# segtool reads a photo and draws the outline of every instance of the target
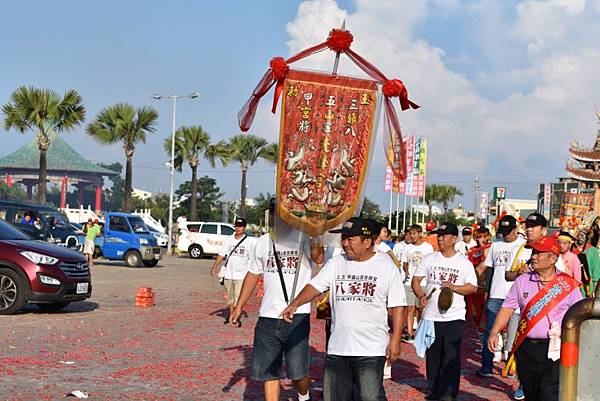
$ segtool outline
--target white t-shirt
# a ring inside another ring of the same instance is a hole
[[[387,307],[407,306],[405,291],[397,268],[389,257],[376,252],[369,260],[361,262],[348,260],[345,255],[338,255],[329,260],[322,269],[310,282],[311,286],[322,292],[332,289],[330,300],[332,314],[332,330],[327,352],[332,355],[351,356],[385,356],[389,338],[388,314]]]
[[[504,299],[512,285],[513,282],[507,282],[505,279],[505,272],[508,264],[509,268],[513,260],[511,257],[513,250],[517,249],[526,241],[520,237],[510,243],[503,240],[496,241],[492,243],[484,263],[485,265],[494,269],[489,297],[499,299]]]
[[[397,259],[401,261],[403,253],[405,248],[408,244],[404,241],[403,241],[396,243],[393,248],[393,252],[394,252],[397,258]]]
[[[226,238],[219,252],[219,255],[225,258],[230,257],[226,261],[227,264],[224,270],[224,278],[231,280],[243,280],[245,277],[253,257],[256,238],[248,237],[236,248],[236,245],[242,240],[243,236],[238,239],[235,238],[235,234],[234,234]]]
[[[467,244],[464,240],[460,240],[456,242],[455,247],[455,251],[459,253],[464,256],[467,256],[467,251],[476,246],[477,242],[472,238]]]
[[[408,276],[405,278],[404,283],[406,285],[410,285],[415,272],[419,265],[421,264],[423,257],[434,252],[433,246],[430,243],[424,242],[420,245],[412,244],[408,244],[404,249],[402,257],[402,263],[408,263]],[[424,285],[427,283],[421,283]]]
[[[255,274],[263,274],[264,288],[264,292],[259,313],[260,317],[281,319],[280,315],[287,306],[286,304],[275,258],[273,254],[273,247],[269,234],[265,234],[258,238],[255,246],[254,259],[250,265],[249,271]],[[303,257],[296,288],[296,293],[292,295],[292,289],[298,261],[299,251],[299,247],[291,248],[275,243],[275,247],[280,260],[282,264],[282,271],[288,296],[291,301],[308,283],[311,277],[311,270],[309,261],[307,257],[310,253],[310,249],[305,249],[303,253]],[[306,304],[297,309],[297,314],[306,314],[310,313],[310,304]],[[307,248],[309,248],[309,241],[306,241]]]
[[[456,285],[461,285],[470,284],[477,287],[477,277],[472,263],[465,257],[457,253],[453,256],[448,258],[444,256],[438,251],[424,257],[420,265],[415,273],[415,277],[425,277],[429,280],[424,294],[428,296],[432,293],[433,288],[436,288],[428,302],[423,315],[424,319],[435,321],[442,321],[465,320],[466,310],[466,304],[463,296],[455,292],[453,295],[453,301],[451,306],[447,311],[441,312],[438,307],[438,300],[440,293],[442,282],[447,281]]]

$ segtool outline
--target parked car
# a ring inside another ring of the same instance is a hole
[[[95,257],[103,257],[110,260],[123,260],[130,267],[138,267],[142,264],[147,267],[155,267],[161,259],[165,252],[165,249],[158,246],[156,239],[150,232],[143,220],[138,215],[123,213],[107,212],[104,217],[105,221],[102,231],[102,235],[96,239]]]
[[[91,275],[84,256],[80,253],[65,247],[31,239],[27,234],[4,221],[0,219],[0,315],[16,313],[27,303],[35,304],[45,310],[57,310],[63,308],[73,301],[80,301],[90,297],[92,292]]]
[[[177,249],[181,252],[188,252],[191,258],[196,259],[201,258],[206,255],[214,255],[218,253],[222,246],[226,237],[234,234],[234,229],[231,224],[216,222],[185,222],[180,224],[179,231],[179,236],[177,244]]]
[[[81,249],[82,245],[75,230],[65,218],[57,209],[50,207],[27,203],[0,200],[0,217],[26,233],[34,239],[40,240],[77,249]],[[24,223],[26,216],[30,216],[32,223]],[[39,219],[39,225],[32,222]]]
[[[158,246],[162,247],[163,248],[167,248],[168,246],[168,235],[155,229],[155,228],[149,225],[147,225],[148,228],[150,233],[154,236],[157,241]]]

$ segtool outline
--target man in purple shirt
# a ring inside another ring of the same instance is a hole
[[[496,318],[488,339],[488,349],[495,350],[498,340],[497,335],[507,324],[515,309],[519,307],[522,311],[522,320],[529,318],[533,323],[533,328],[528,323],[525,333],[526,337],[521,342],[517,338],[515,354],[517,365],[517,373],[527,401],[558,401],[560,334],[562,319],[570,307],[582,298],[581,293],[576,290],[577,284],[572,278],[557,271],[555,265],[560,254],[560,247],[555,237],[545,236],[525,246],[532,249],[531,264],[533,271],[520,275],[508,293]],[[540,290],[554,289],[558,286],[560,291],[547,291],[550,296],[542,297],[534,303],[538,308],[527,309],[527,306]],[[535,324],[535,315],[542,316]],[[544,299],[552,299],[544,303]]]

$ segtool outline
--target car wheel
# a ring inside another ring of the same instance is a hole
[[[100,258],[102,255],[102,251],[100,247],[96,246],[95,245],[93,256],[94,259]]]
[[[56,311],[64,308],[70,304],[70,302],[60,302],[58,303],[52,303],[36,304],[39,308],[45,311]]]
[[[153,259],[151,260],[143,261],[144,266],[147,267],[154,267],[158,264],[158,260],[157,259]]]
[[[194,259],[198,259],[202,257],[203,255],[203,250],[201,246],[196,244],[194,244],[189,247],[188,252],[191,258]]]
[[[26,284],[19,275],[19,274],[12,270],[7,268],[0,268],[0,315],[5,315],[12,314],[20,310],[24,305],[26,301]]]
[[[142,261],[141,255],[138,251],[134,250],[129,250],[125,255],[125,261],[128,267],[139,267]]]

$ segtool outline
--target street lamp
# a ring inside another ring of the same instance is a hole
[[[171,158],[168,166],[170,170],[170,183],[169,206],[168,229],[168,248],[171,252],[172,250],[173,210],[174,184],[174,164],[176,121],[176,101],[180,98],[186,98],[193,99],[199,96],[199,92],[194,92],[187,95],[166,95],[152,94],[151,97],[156,100],[167,99],[173,99],[173,105],[171,149]]]

